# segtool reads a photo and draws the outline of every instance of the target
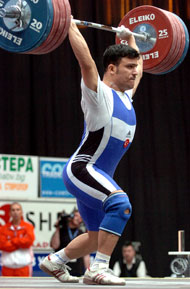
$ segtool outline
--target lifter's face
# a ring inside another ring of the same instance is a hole
[[[133,89],[134,87],[136,78],[138,74],[137,68],[138,64],[138,58],[132,59],[126,58],[128,57],[123,57],[120,62],[119,65],[113,65],[112,69],[112,79],[114,83],[117,88],[115,89],[123,92],[126,90]]]

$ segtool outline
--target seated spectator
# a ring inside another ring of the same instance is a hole
[[[116,276],[121,277],[147,277],[147,271],[145,263],[142,259],[142,256],[136,253],[135,247],[134,246],[132,242],[126,241],[122,247],[122,257],[114,264],[113,269],[114,272]]]
[[[24,276],[28,277],[32,275],[32,269],[33,255],[32,246],[35,238],[34,233],[34,229],[32,225],[28,223],[23,220],[23,213],[22,208],[20,204],[15,202],[10,205],[10,215],[11,219],[8,223],[0,227],[0,250],[2,250],[2,256],[1,260],[2,264],[2,276]]]

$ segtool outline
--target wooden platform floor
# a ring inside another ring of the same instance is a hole
[[[116,289],[116,288],[139,289],[190,289],[190,278],[142,278],[144,279],[138,278],[132,278],[126,279],[126,286],[121,286],[89,285],[83,284],[81,279],[79,283],[74,284],[68,283],[61,283],[54,278],[48,277],[31,277],[27,278],[11,277],[0,277],[0,289],[6,288],[7,289],[12,289],[16,288],[25,289],[50,288],[76,289],[79,288],[103,288]]]

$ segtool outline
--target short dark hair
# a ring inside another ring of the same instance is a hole
[[[135,248],[132,242],[130,241],[125,241],[122,247],[126,247],[131,246],[134,248],[135,251]]]
[[[139,52],[133,48],[127,45],[123,44],[113,44],[115,45],[108,46],[103,55],[103,61],[104,71],[106,71],[109,64],[119,65],[120,62],[123,57],[127,57],[131,59],[139,58],[140,56]]]

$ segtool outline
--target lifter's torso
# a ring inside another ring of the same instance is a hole
[[[118,163],[124,154],[128,149],[134,137],[136,125],[136,118],[134,109],[129,96],[125,93],[118,93],[107,86],[99,80],[97,95],[86,87],[82,82],[82,89],[83,95],[81,103],[84,114],[85,122],[85,127],[83,137],[79,148],[72,158],[72,162],[76,163],[73,167],[77,168],[89,165],[102,170],[112,177]]]

